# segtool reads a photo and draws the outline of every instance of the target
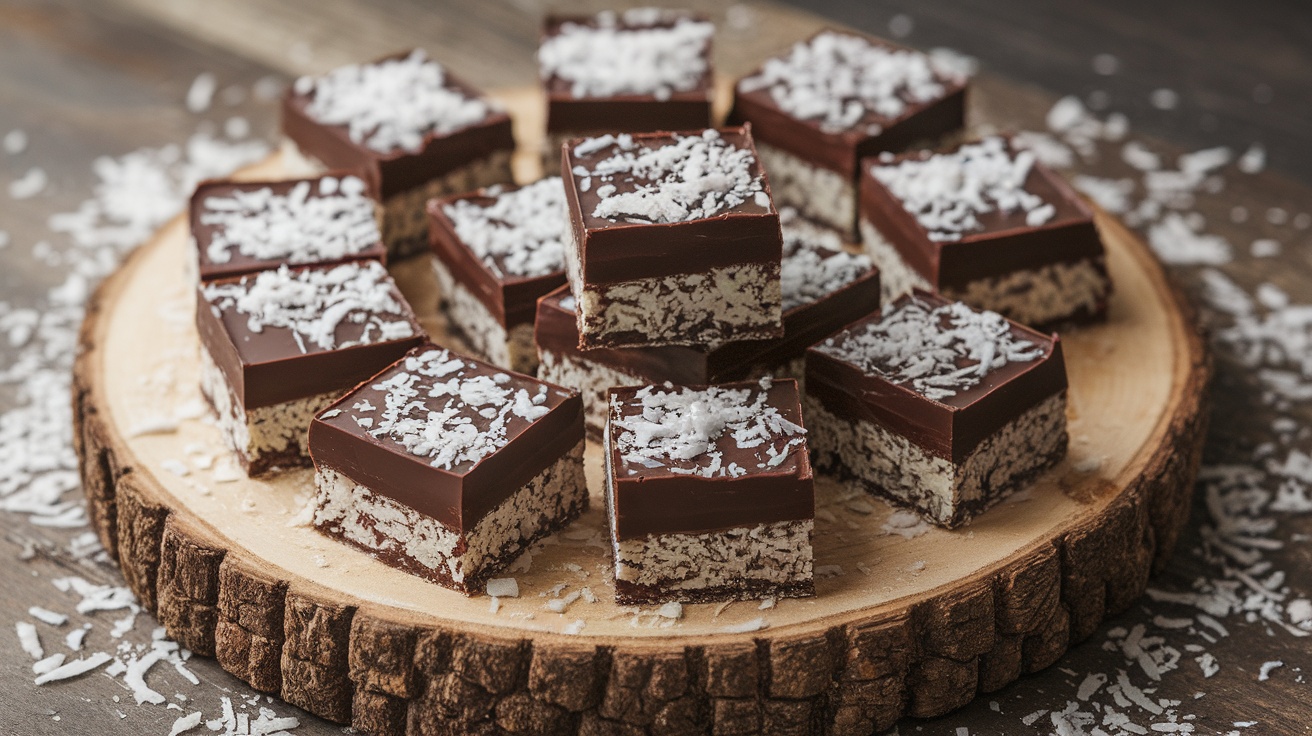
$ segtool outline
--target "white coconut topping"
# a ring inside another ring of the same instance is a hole
[[[787,54],[767,60],[757,74],[743,79],[737,84],[740,94],[767,88],[772,99],[781,110],[797,119],[818,121],[821,131],[833,133],[862,128],[870,135],[878,135],[886,125],[905,115],[912,106],[934,101],[946,95],[948,83],[960,82],[959,71],[947,65],[937,63],[927,55],[915,51],[878,45],[859,35],[827,31],[794,45]]]
[[[510,434],[511,424],[517,419],[530,424],[548,414],[546,385],[500,372],[488,375],[488,367],[459,357],[444,349],[433,349],[408,357],[371,388],[381,392],[384,404],[369,435],[391,440],[413,455],[428,459],[432,466],[450,470],[462,465],[473,465],[505,446],[514,436]]]
[[[472,96],[451,84],[442,65],[429,59],[424,51],[418,49],[403,58],[343,66],[321,77],[301,77],[295,82],[294,92],[311,98],[304,111],[321,124],[346,126],[351,140],[386,155],[398,150],[414,153],[421,151],[428,136],[443,136],[480,123],[498,109],[486,99]]]
[[[1030,363],[1044,355],[1043,347],[1014,335],[1010,323],[999,314],[988,311],[977,311],[959,302],[935,307],[915,295],[887,309],[877,319],[854,325],[816,346],[821,352],[860,367],[866,373],[880,376],[893,383],[909,387],[929,399],[938,401],[968,390],[977,385],[990,373],[1010,363]]]
[[[544,40],[538,52],[541,77],[545,80],[555,77],[570,83],[570,94],[576,98],[604,98],[622,95],[651,95],[660,100],[668,99],[672,93],[696,89],[709,70],[709,45],[715,29],[709,22],[655,8],[639,8],[619,14],[608,10],[598,14],[594,23],[565,22],[561,24],[556,34]]]
[[[766,208],[770,205],[761,177],[752,172],[756,159],[751,149],[737,147],[712,128],[697,135],[672,135],[672,142],[652,146],[636,141],[629,135],[607,135],[583,140],[574,148],[574,157],[580,158],[611,148],[612,154],[588,167],[580,164],[572,172],[578,178],[590,177],[603,183],[595,190],[600,200],[592,212],[593,217],[614,221],[623,220],[638,223],[660,223],[685,222],[710,217],[751,200]]]
[[[693,475],[739,477],[751,470],[734,462],[724,463],[724,449],[753,450],[755,468],[772,468],[782,464],[795,450],[804,447],[804,428],[784,417],[777,408],[768,403],[769,378],[763,378],[759,389],[714,387],[702,389],[648,386],[640,389],[611,422],[612,438],[625,463],[649,469],[662,468],[674,473]]]
[[[503,192],[498,186],[482,190],[479,194],[495,198],[490,205],[471,199],[461,199],[443,206],[444,212],[454,225],[457,237],[497,276],[537,277],[564,271],[564,241],[567,223],[563,183],[561,177],[549,177],[518,189]]]
[[[375,215],[375,202],[365,195],[365,183],[357,176],[344,177],[324,176],[315,181],[300,181],[285,195],[275,194],[271,187],[236,188],[224,196],[208,196],[201,201],[200,224],[215,227],[205,253],[211,263],[228,263],[236,252],[245,257],[268,261],[281,260],[294,264],[341,260],[382,242]]]
[[[843,249],[843,241],[836,230],[814,223],[802,217],[792,208],[781,208],[780,216],[784,245],[784,253],[781,266],[781,287],[784,312],[812,303],[833,293],[870,272],[872,264],[868,256],[849,253]]]
[[[267,328],[290,330],[303,354],[312,346],[320,350],[331,350],[403,339],[417,334],[409,311],[384,268],[375,261],[364,261],[328,268],[290,269],[286,266],[242,278],[238,281],[208,284],[201,291],[217,317],[226,309],[247,316],[247,328],[253,333],[261,333]],[[344,325],[357,326],[358,337],[347,340],[339,339],[337,332]]]
[[[965,234],[984,229],[979,216],[995,212],[1024,214],[1027,226],[1037,227],[1051,220],[1055,214],[1055,207],[1036,194],[1026,191],[1025,184],[1036,159],[1032,150],[1010,151],[1004,139],[995,136],[961,147],[953,153],[931,155],[923,160],[907,159],[894,164],[886,162],[892,156],[880,155],[881,162],[871,168],[872,175],[891,192],[927,231],[930,239],[937,242],[957,241]]]

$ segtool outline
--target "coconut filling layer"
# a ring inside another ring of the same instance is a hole
[[[769,174],[772,196],[777,206],[794,206],[808,219],[815,220],[837,229],[851,237],[853,225],[856,219],[856,188],[851,177],[807,161],[791,153],[762,142],[758,139],[754,142],[763,166]]]
[[[538,358],[533,336],[533,323],[515,325],[508,330],[468,288],[455,281],[449,269],[438,259],[433,258],[433,269],[440,293],[441,307],[451,329],[459,335],[470,348],[491,363],[516,372],[533,376],[538,366]]]
[[[314,526],[325,532],[380,556],[386,563],[433,581],[452,586],[466,593],[478,592],[487,577],[501,569],[534,542],[567,525],[587,508],[587,492],[583,467],[584,441],[580,441],[574,448],[513,493],[463,534],[397,501],[381,495],[332,468],[320,465],[316,474]]]
[[[248,474],[257,475],[273,465],[296,467],[309,465],[307,441],[308,428],[314,416],[337,398],[337,393],[325,393],[262,407],[247,409],[235,398],[224,375],[213,360],[207,348],[202,345],[200,349],[200,383],[202,393],[215,411],[218,427],[225,442],[238,457]]]
[[[899,505],[917,510],[929,520],[943,526],[956,527],[1019,489],[1024,481],[1061,460],[1067,449],[1065,397],[1064,391],[1038,403],[990,435],[959,464],[929,453],[904,437],[868,420],[837,416],[809,395],[804,401],[809,446],[819,468],[837,471],[840,475],[861,480],[869,490]]]

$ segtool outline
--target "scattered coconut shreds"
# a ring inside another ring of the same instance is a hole
[[[554,175],[517,189],[504,191],[499,187],[488,188],[443,205],[442,211],[453,224],[457,238],[498,277],[540,277],[563,271],[567,222],[564,187],[560,177]]]
[[[519,596],[519,587],[516,578],[493,578],[487,581],[486,590],[487,595],[495,597],[503,597],[514,598]]]
[[[619,13],[604,10],[587,23],[567,22],[543,41],[538,50],[540,73],[544,80],[557,79],[567,83],[574,98],[608,98],[620,95],[650,95],[659,100],[668,99],[673,93],[693,90],[703,83],[709,67],[709,46],[715,29],[711,23],[686,14],[654,8],[638,8]]]
[[[664,604],[657,609],[657,614],[662,617],[667,619],[676,620],[681,619],[683,615],[683,608],[682,604],[676,601],[672,601]]]

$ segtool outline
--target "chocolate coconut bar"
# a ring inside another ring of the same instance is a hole
[[[571,140],[562,153],[571,240],[566,247],[567,273],[577,305],[581,348],[695,344],[782,336],[779,270],[782,251],[779,217],[771,201],[768,181],[753,148],[750,127],[689,133],[623,134]]]
[[[315,418],[310,430],[310,449],[316,469],[313,524],[322,533],[368,552],[386,564],[470,596],[482,590],[488,578],[506,566],[532,543],[566,526],[587,508],[588,498],[583,466],[584,436],[581,401],[576,393],[458,355],[433,345],[423,345],[353,390]]]
[[[548,155],[553,162],[566,138],[610,132],[638,132],[703,129],[710,125],[712,82],[711,46],[715,28],[705,17],[687,12],[652,8],[637,8],[619,12],[606,10],[591,16],[548,15],[538,53],[539,72],[547,99]]]
[[[922,53],[882,40],[849,32],[824,30],[764,63],[759,69],[736,83],[730,120],[735,123],[751,122],[759,154],[770,174],[777,204],[798,206],[805,215],[852,233],[855,229],[859,159],[883,151],[893,151],[958,130],[963,126],[966,78],[958,71]]]
[[[579,349],[577,321],[573,296],[565,286],[538,301],[535,337],[541,363],[540,378],[581,390],[589,432],[600,437],[607,413],[607,392],[610,387],[670,383],[688,385],[711,384],[769,374],[801,379],[806,348],[845,325],[875,311],[880,303],[879,273],[865,256],[847,252],[836,230],[802,220],[791,207],[780,210],[784,245],[781,273],[784,338],[732,342],[709,346],[667,346],[644,348],[621,348]]]
[[[562,178],[550,177],[519,189],[494,187],[429,203],[430,241],[435,257],[433,266],[440,293],[441,307],[453,332],[460,334],[479,355],[496,365],[531,375],[539,363],[533,341],[533,324],[537,299],[565,283],[564,248],[566,221]]]
[[[883,156],[865,161],[861,184],[861,229],[865,248],[882,270],[887,299],[914,287],[935,290],[946,296],[1039,328],[1067,322],[1088,322],[1104,319],[1111,290],[1104,251],[1090,208],[1061,178],[1037,162],[1032,152],[1012,149],[1005,138],[993,136],[943,153],[919,152],[899,157]]]
[[[708,387],[630,387],[611,390],[605,443],[606,501],[614,555],[616,596],[619,603],[700,602],[780,596],[796,597],[814,595],[811,536],[814,519],[813,479],[795,380],[765,380]]]
[[[287,267],[201,284],[195,317],[201,344],[201,390],[215,411],[222,436],[251,476],[281,468],[309,465],[305,436],[312,417],[340,395],[390,363],[423,340],[423,331],[384,268],[377,261],[358,261],[335,266]]]
[[[284,265],[331,264],[360,259],[384,260],[386,252],[378,224],[379,205],[368,193],[366,183],[356,175],[337,172],[306,179],[271,182],[210,181],[199,184],[191,199],[189,215],[195,268],[201,281],[247,274]]]
[[[915,510],[932,523],[951,528],[965,523],[1061,460],[1066,455],[1066,376],[1060,341],[1010,321],[995,312],[980,311],[926,292],[915,291],[809,349],[806,360],[806,413],[815,467],[862,483],[866,489],[896,505]]]
[[[500,106],[454,76],[420,49],[369,63],[344,66],[319,77],[300,77],[287,92],[282,105],[282,131],[286,139],[283,162],[291,170],[345,169],[359,173],[383,203],[383,238],[392,257],[406,257],[427,249],[427,224],[423,206],[429,198],[512,181],[510,162],[514,147],[510,118]]]

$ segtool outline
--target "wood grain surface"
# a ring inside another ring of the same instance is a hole
[[[532,1],[479,3],[384,1],[368,5],[334,0],[225,3],[223,10],[197,2],[149,3],[144,0],[3,0],[0,11],[0,132],[22,127],[32,140],[24,156],[0,157],[0,181],[13,181],[37,163],[49,174],[53,185],[39,199],[17,202],[0,197],[0,222],[15,244],[0,254],[0,288],[10,302],[34,303],[65,276],[32,254],[29,245],[50,237],[45,218],[74,208],[91,193],[90,163],[96,156],[184,140],[202,120],[181,107],[189,85],[200,72],[214,72],[223,86],[248,92],[220,103],[203,118],[219,126],[229,116],[243,116],[260,135],[273,135],[273,109],[249,94],[253,84],[413,45],[423,45],[480,85],[491,86],[529,83],[540,5]],[[1260,733],[1302,733],[1309,727],[1304,690],[1296,674],[1258,681],[1260,665],[1281,658],[1291,674],[1312,664],[1298,642],[1255,623],[1227,622],[1231,634],[1209,648],[1225,666],[1207,679],[1191,664],[1162,683],[1156,695],[1188,702],[1198,733],[1226,733],[1236,722],[1261,719]],[[1312,189],[1270,172],[1231,179],[1223,192],[1200,197],[1197,206],[1212,231],[1236,244],[1240,255],[1223,270],[1247,289],[1269,280],[1303,303],[1312,300],[1312,243],[1307,232],[1264,216],[1270,208],[1305,212]],[[93,675],[61,687],[34,688],[26,659],[12,634],[0,634],[0,685],[6,694],[0,713],[0,731],[24,734],[83,733],[116,734],[167,733],[178,712],[119,704],[113,699],[128,696],[115,680]],[[1064,706],[1086,673],[1126,669],[1121,653],[1104,650],[1105,628],[1052,669],[1027,677],[941,720],[902,722],[900,732],[938,735],[1049,733],[1046,717],[1022,728],[1022,715]],[[19,515],[0,515],[0,555],[25,561],[0,567],[0,621],[25,620],[28,605],[67,605],[48,582],[61,575],[78,574],[96,583],[123,584],[115,566],[82,562],[68,552],[68,534],[32,527]],[[1013,128],[1043,129],[1043,115],[1067,87],[1036,87],[1046,64],[1006,66],[1006,43],[989,38],[973,51],[985,62],[974,103],[980,112]],[[1220,361],[1208,459],[1213,462],[1243,462],[1261,442],[1272,440],[1271,413],[1256,400],[1261,389],[1235,360]],[[734,74],[828,21],[794,10],[752,3],[738,6],[731,26],[722,8],[701,2],[722,23],[716,58],[723,70]],[[1139,7],[1142,23],[1081,24],[1072,4],[1062,4],[1077,22],[1043,29],[1049,46],[1080,48],[1094,35],[1109,49],[1141,39],[1164,18]],[[119,492],[117,509],[97,523],[114,525],[151,568],[150,541],[164,538],[164,514],[139,499],[130,481]],[[1191,77],[1187,60],[1213,54],[1221,65],[1232,55],[1257,55],[1262,45],[1216,51],[1205,40],[1226,33],[1228,21],[1219,16],[1197,40],[1177,34],[1157,67],[1166,84]],[[160,692],[184,692],[211,713],[225,687],[233,696],[250,692],[213,662],[192,661],[201,689],[168,670],[151,676]],[[1177,546],[1181,551],[1153,583],[1162,589],[1188,591],[1195,580],[1214,574],[1211,563],[1195,553],[1206,513],[1198,500],[1196,519]],[[251,647],[232,651],[270,684],[282,676],[266,653],[274,633],[287,630],[287,621],[252,618],[242,623]],[[219,565],[219,581],[242,579],[241,596],[218,607],[220,614],[240,619],[244,601],[271,601],[287,595],[277,582]],[[957,12],[957,3],[923,2],[905,8],[928,34],[932,19],[955,25],[961,38],[975,33],[971,15]],[[1298,590],[1312,589],[1312,558],[1306,545],[1290,544],[1269,554]],[[1082,173],[1122,177],[1126,170],[1114,154],[1080,164]],[[1161,608],[1135,605],[1108,626],[1150,625]],[[1285,244],[1283,258],[1250,259],[1246,244],[1269,237]],[[1097,86],[1140,94],[1139,75],[1097,80]],[[337,734],[341,728],[303,714],[299,734]],[[334,612],[309,609],[296,600],[296,621],[333,622]],[[1312,531],[1312,524],[1289,518],[1279,529],[1289,539]],[[1193,295],[1201,290],[1194,271],[1176,272]],[[1158,139],[1148,141],[1160,152],[1182,151],[1184,146]],[[416,657],[428,657],[432,642],[415,642]],[[545,686],[553,677],[530,668],[530,676]],[[947,40],[913,35],[909,41],[929,45]],[[403,692],[414,684],[403,679],[384,685]],[[1255,75],[1238,81],[1249,87],[1270,81]],[[0,343],[0,356],[8,363],[16,349]],[[1294,406],[1286,413],[1312,422],[1307,411]],[[1252,215],[1241,222],[1230,216],[1236,206]],[[1206,107],[1209,97],[1200,93],[1188,102]],[[1207,13],[1195,13],[1192,21],[1205,26]],[[992,4],[1000,16],[1014,3]],[[882,24],[894,6],[880,6]],[[1239,65],[1254,75],[1266,68]],[[376,692],[362,697],[387,704]],[[1298,76],[1299,61],[1286,55]]]

